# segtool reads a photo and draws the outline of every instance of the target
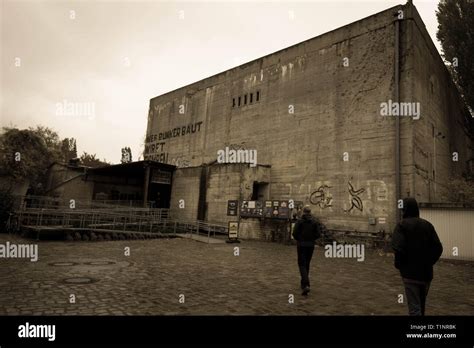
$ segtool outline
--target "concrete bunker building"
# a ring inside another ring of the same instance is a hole
[[[461,98],[415,7],[410,3],[391,8],[335,30],[154,98],[150,100],[144,159],[175,165],[172,182],[170,207],[172,216],[192,220],[198,219],[216,223],[226,223],[236,218],[227,215],[228,200],[292,200],[311,205],[314,213],[331,228],[365,231],[392,231],[398,217],[397,199],[412,195],[420,202],[430,203],[448,201],[450,177],[473,172],[473,155],[474,141],[469,132],[470,113]],[[217,152],[227,148],[257,150],[259,163],[254,167],[244,164],[222,164],[216,162]],[[239,234],[241,238],[271,239],[272,226],[263,219],[241,219]],[[382,116],[380,106],[399,102],[420,107],[418,117]],[[453,152],[458,154],[457,161],[453,160]]]

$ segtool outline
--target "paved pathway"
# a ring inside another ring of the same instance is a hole
[[[312,291],[307,299],[300,295],[295,247],[273,243],[244,241],[240,244],[207,244],[188,239],[164,239],[97,242],[39,242],[39,261],[35,263],[24,259],[0,259],[0,314],[53,315],[141,315],[211,314],[290,315],[402,315],[406,313],[406,305],[396,302],[403,290],[399,275],[393,267],[393,256],[380,254],[374,251],[366,252],[365,262],[358,262],[354,259],[326,259],[321,248],[317,249],[311,268]],[[428,299],[427,314],[438,315],[474,315],[474,263],[454,263],[442,261],[435,266],[435,276]],[[16,243],[35,243],[35,241],[0,234],[0,245],[9,240]],[[82,278],[90,278],[94,282],[86,284],[66,283],[67,279],[80,282]],[[234,247],[240,247],[240,256],[234,256]],[[71,293],[75,295],[76,303],[69,303]],[[130,256],[123,255],[126,247],[130,247]],[[294,294],[294,303],[289,303],[290,294]]]

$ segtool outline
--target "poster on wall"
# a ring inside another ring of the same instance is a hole
[[[238,200],[228,200],[227,212],[227,216],[237,216],[238,208]]]
[[[259,218],[263,217],[263,202],[261,201],[242,201],[242,206],[240,210],[240,216],[243,217],[255,217]]]
[[[280,206],[278,210],[278,214],[276,217],[280,219],[288,219],[290,215],[290,212],[289,205],[288,201],[280,201]]]
[[[171,184],[171,172],[164,171],[157,169],[152,169],[151,177],[150,182],[156,184]]]
[[[265,201],[264,204],[264,209],[263,214],[265,218],[271,218],[272,216],[273,209],[272,206],[272,201]]]
[[[287,219],[290,217],[290,213],[291,209],[289,207],[289,202],[287,201],[274,200],[272,201],[264,201],[263,215],[265,218],[282,219]]]
[[[279,214],[280,201],[273,201],[272,208],[272,218],[277,218]]]

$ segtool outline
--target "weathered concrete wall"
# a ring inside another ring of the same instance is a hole
[[[79,208],[80,206],[79,202],[83,202],[86,204],[92,200],[93,196],[94,183],[90,181],[85,181],[81,176],[69,182],[61,187],[60,190],[62,190],[62,194],[58,194],[62,199],[67,200],[74,199],[76,202],[76,208]]]
[[[254,181],[261,182],[270,182],[270,168],[259,166],[253,168],[243,164],[219,164],[210,166],[209,175],[207,182],[206,203],[207,201],[207,221],[226,224],[230,221],[235,221],[236,217],[227,216],[227,206],[228,200],[249,200],[252,198],[253,186]]]
[[[65,182],[66,181],[71,179],[84,173],[84,168],[71,169],[67,165],[55,163],[48,169],[48,180],[46,190],[50,190]]]
[[[63,165],[55,164],[49,169],[48,186],[48,195],[55,197],[59,197],[65,201],[73,199],[76,201],[76,207],[80,208],[80,202],[84,202],[86,204],[91,201],[93,195],[94,183],[90,181],[85,181],[85,178],[83,169],[73,169]]]
[[[207,220],[211,222],[227,224],[228,221],[235,221],[237,217],[227,217],[227,200],[239,200],[242,180],[242,171],[239,165],[218,165],[216,166],[211,166],[207,183],[207,197],[206,201],[208,205],[207,214]]]
[[[194,167],[190,168],[184,168],[178,169],[174,172],[172,180],[172,187],[170,207],[170,213],[173,218],[178,218],[185,221],[192,221],[197,219],[197,215],[199,198],[199,192],[201,171],[201,167]],[[183,199],[184,201],[184,208],[180,208],[179,202]]]
[[[430,38],[416,9],[412,7],[408,16],[414,19],[407,21],[408,31],[408,46],[409,54],[406,63],[408,72],[404,77],[412,100],[421,102],[421,119],[411,122],[413,129],[412,145],[413,164],[412,169],[411,190],[420,202],[449,202],[450,176],[459,176],[467,170],[467,161],[473,157],[474,140],[470,139],[463,125],[463,117],[468,114],[468,110],[462,101],[449,73]],[[459,157],[457,162],[453,161],[453,152],[457,152]]]
[[[450,167],[444,159],[450,147],[462,149],[466,141],[459,130],[450,129],[458,101],[446,70],[425,34],[420,34],[422,23],[413,10],[408,6],[397,6],[349,25],[152,99],[150,103],[145,158],[161,160],[181,167],[196,166],[217,160],[217,151],[226,148],[257,150],[258,164],[270,164],[270,199],[302,201],[312,206],[314,212],[331,228],[346,228],[370,231],[392,231],[396,220],[395,153],[395,117],[381,117],[381,104],[395,97],[395,20],[399,9],[404,11],[400,34],[401,51],[400,101],[422,102],[422,119],[417,121],[407,118],[400,119],[401,137],[401,196],[415,195],[419,200],[433,199],[438,195],[444,195],[439,184],[436,194],[430,194],[423,173],[431,171],[427,164],[432,156],[437,159],[437,179],[446,182]],[[216,221],[225,212],[227,199],[234,199],[238,181],[235,174],[222,174],[210,179],[207,218]],[[450,136],[450,145],[439,143],[436,156],[428,150],[432,146],[430,119],[444,133]],[[194,179],[187,177],[186,182],[192,192],[199,189],[199,176]],[[255,223],[245,223],[260,232],[245,232],[252,238],[261,235],[262,227]],[[244,189],[241,200],[247,198]]]
[[[380,100],[386,101],[391,96],[393,87],[393,15],[396,9],[391,9],[350,25],[161,96],[151,100],[147,135],[148,159],[162,159],[182,167],[190,165],[195,166],[216,160],[218,150],[227,147],[253,149],[258,150],[258,164],[271,164],[271,198],[300,200],[312,205],[317,215],[321,216],[334,226],[357,228],[363,230],[381,228],[367,225],[369,217],[386,217],[388,223],[393,223],[392,207],[394,187],[393,175],[394,121],[379,116]],[[222,197],[209,203],[209,219],[226,210],[223,202],[234,197]],[[233,107],[233,99],[240,97],[242,105]],[[342,60],[347,57],[350,65],[345,67]],[[180,105],[184,106],[185,114],[178,113]],[[170,131],[163,140],[159,133]],[[343,161],[344,152],[348,152],[349,160]],[[250,92],[254,102],[250,105]],[[149,152],[154,144],[154,153]],[[218,195],[211,191],[211,197]],[[248,99],[244,106],[245,94]]]
[[[269,182],[270,178],[270,168],[259,166],[251,169],[248,165],[240,164],[215,164],[204,167],[205,177],[205,185],[202,189],[204,190],[203,194],[205,198],[206,212],[205,220],[213,223],[217,223],[227,225],[228,221],[235,221],[237,217],[227,216],[227,206],[228,200],[236,200],[251,199],[253,182]],[[174,174],[173,179],[171,205],[171,213],[173,217],[185,220],[193,220],[197,219],[200,191],[200,183],[203,167],[190,167],[177,169]],[[179,207],[180,200],[184,201],[184,208]]]

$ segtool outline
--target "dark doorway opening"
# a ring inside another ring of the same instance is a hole
[[[259,200],[260,201],[268,200],[269,198],[269,184],[265,182],[260,182],[254,181],[253,183],[253,187],[252,196],[251,200],[255,201]]]
[[[170,208],[171,190],[171,185],[167,184],[163,184],[151,183],[149,190],[148,201],[150,201],[153,208]]]

